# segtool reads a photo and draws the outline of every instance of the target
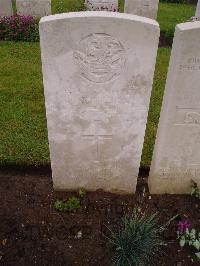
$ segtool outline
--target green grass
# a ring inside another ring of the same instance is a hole
[[[171,49],[167,48],[159,48],[158,51],[156,67],[155,72],[153,88],[151,97],[149,113],[148,118],[148,122],[146,130],[145,138],[142,157],[141,164],[144,168],[150,166],[156,135],[158,122],[159,122],[160,111],[161,107],[167,73],[168,68]]]
[[[84,0],[52,0],[52,14],[68,12],[80,11],[84,10]]]
[[[49,162],[49,158],[46,123],[44,104],[42,79],[40,58],[39,43],[24,43],[0,42],[0,126],[0,164],[29,165],[43,165]]]
[[[176,24],[184,22],[191,18],[191,17],[195,15],[196,6],[194,5],[183,4],[171,3],[166,3],[160,2],[159,4],[157,20],[158,21],[160,25],[161,31],[165,31],[170,29],[174,29],[176,25]],[[124,0],[119,0],[119,7],[120,12],[123,12],[124,8]]]
[[[180,23],[185,22],[193,16],[195,15],[195,6],[193,5],[182,4],[166,3],[159,3],[159,6],[157,20],[160,25],[161,31],[167,31],[174,30],[176,25],[176,24]]]
[[[49,164],[49,155],[44,103],[42,79],[39,43],[24,43],[0,42],[0,131],[0,165],[37,165],[37,166]],[[158,121],[166,74],[169,57],[171,49],[163,48],[159,49],[154,86],[151,102],[147,132],[148,137],[146,137],[142,161],[143,166],[147,166],[150,164],[155,136]]]
[[[12,4],[14,12],[16,12],[16,0],[12,0]]]

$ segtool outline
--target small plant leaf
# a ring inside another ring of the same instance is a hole
[[[200,199],[200,191],[198,187],[197,183],[192,180],[191,181],[191,195],[199,199]]]
[[[196,189],[197,188],[193,187],[191,189],[191,195],[194,195],[196,191]]]
[[[193,245],[198,251],[200,248],[200,242],[197,240],[195,240],[193,244]]]
[[[183,247],[184,247],[186,242],[185,237],[182,237],[179,242],[180,246]]]
[[[65,202],[61,200],[56,200],[53,205],[53,206],[57,211],[64,212],[73,212],[79,209],[80,207],[80,199],[75,197],[72,197],[68,199],[69,200]]]
[[[196,253],[195,254],[198,259],[200,259],[200,252],[198,252]]]

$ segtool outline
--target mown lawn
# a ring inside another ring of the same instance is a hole
[[[159,48],[158,51],[156,67],[155,71],[153,88],[152,93],[149,112],[148,118],[148,122],[146,130],[145,139],[143,150],[141,165],[145,167],[146,167],[150,166],[154,145],[157,129],[157,125],[158,125],[162,101],[167,73],[169,62],[170,57],[171,49],[167,48]]]
[[[44,103],[42,79],[39,43],[26,43],[0,42],[0,131],[0,165],[44,165],[49,164],[49,154]],[[152,97],[147,130],[147,136],[145,142],[142,163],[143,166],[149,166],[151,159],[153,146],[159,115],[169,57],[171,49],[163,48],[158,50],[158,56],[154,86]]]
[[[161,31],[169,31],[174,29],[177,23],[178,24],[184,22],[185,22],[195,15],[195,8],[197,8],[193,5],[184,4],[164,3],[159,3],[159,6],[157,20],[160,25]]]
[[[44,104],[43,90],[40,58],[39,43],[24,43],[0,42],[0,126],[0,164],[34,165],[42,165],[49,162],[48,146],[46,124]]]

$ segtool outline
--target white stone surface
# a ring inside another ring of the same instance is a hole
[[[36,17],[41,17],[46,16],[51,14],[51,0],[16,0],[17,12],[22,15],[28,15]]]
[[[135,190],[140,163],[150,98],[159,36],[159,27],[156,21],[132,15],[110,12],[90,11],[84,12],[63,14],[42,18],[40,25],[41,46],[47,120],[54,188],[58,190],[73,190],[83,187],[88,190],[102,189],[106,191],[121,193],[133,193]]]
[[[150,193],[190,193],[190,180],[192,179],[200,185],[200,22],[191,22],[189,23],[179,24],[176,29],[172,53],[161,114],[152,163],[149,180]]]
[[[157,15],[159,0],[125,0],[125,13],[128,13],[145,17],[147,17],[152,19],[156,19]]]
[[[85,0],[85,4],[88,10],[93,11],[110,11],[117,12],[118,10],[118,0]]]
[[[11,0],[0,0],[0,16],[11,16],[13,13],[12,7],[12,3]]]
[[[198,1],[196,9],[195,17],[196,17],[200,18],[200,0],[198,0]]]

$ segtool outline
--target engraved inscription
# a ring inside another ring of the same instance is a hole
[[[187,124],[200,124],[200,114],[196,112],[189,112],[187,113],[186,113],[184,122]]]
[[[193,176],[194,177],[199,177],[200,173],[200,165],[198,164],[194,164],[190,166],[194,166],[192,167],[193,168],[189,167],[186,169],[181,169],[181,172],[179,167],[175,167],[161,168],[159,169],[159,173],[160,177],[164,178],[165,179],[174,179],[175,176],[178,177],[180,173],[181,177]]]
[[[81,40],[76,51],[74,51],[74,59],[77,64],[79,69],[80,75],[90,81],[97,83],[102,83],[110,81],[119,76],[123,68],[125,61],[125,50],[121,43],[109,35],[103,34],[92,34]]]
[[[178,133],[179,131],[180,137],[180,143],[182,143],[182,147],[181,150],[186,150],[187,152],[183,155],[184,157],[184,165],[181,165],[181,168],[184,168],[184,166],[196,166],[198,167],[200,153],[199,152],[200,128],[199,130],[200,122],[200,108],[183,108],[177,107],[176,110],[175,118],[176,122],[173,126],[184,127],[184,130],[180,130],[176,132]],[[181,138],[182,132],[184,132],[184,138]],[[177,165],[180,163],[179,161]]]
[[[184,71],[185,70],[193,71],[197,71],[200,70],[200,56],[199,58],[195,57],[191,57],[193,58],[188,58],[185,63],[181,64],[179,68]]]
[[[200,125],[200,108],[183,108],[177,107],[176,110],[175,120],[175,124],[173,125],[177,126],[194,125]]]
[[[99,11],[108,11],[117,12],[118,10],[118,9],[117,5],[110,2],[111,1],[101,0],[86,0],[86,4],[88,9],[90,10]]]

